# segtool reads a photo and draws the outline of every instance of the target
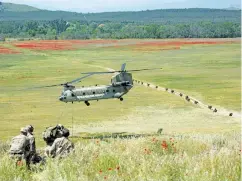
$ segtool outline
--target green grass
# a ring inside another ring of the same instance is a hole
[[[210,45],[186,46],[179,50],[143,52],[130,50],[124,47],[116,48],[99,48],[90,46],[71,51],[38,51],[20,50],[23,54],[11,55],[0,54],[0,112],[1,116],[0,125],[0,140],[9,142],[10,138],[18,134],[20,128],[28,124],[34,124],[37,146],[40,150],[44,145],[41,135],[45,127],[60,123],[66,126],[75,134],[81,136],[85,134],[101,135],[105,132],[124,132],[128,134],[147,133],[154,133],[160,128],[164,129],[164,134],[175,135],[179,138],[177,142],[177,152],[163,153],[158,144],[154,144],[149,138],[131,139],[111,139],[101,142],[99,146],[92,140],[83,140],[79,138],[71,138],[77,145],[77,151],[75,155],[59,163],[49,161],[44,171],[33,173],[25,173],[25,169],[16,170],[4,152],[0,159],[0,180],[102,180],[106,176],[111,180],[146,180],[164,178],[163,180],[206,180],[237,180],[240,176],[240,158],[238,153],[240,142],[238,135],[240,131],[240,122],[239,118],[223,116],[190,104],[175,96],[165,92],[161,92],[136,85],[124,98],[124,103],[117,100],[107,100],[96,102],[91,102],[91,107],[87,107],[84,103],[65,104],[57,100],[63,87],[18,91],[13,91],[21,89],[66,82],[79,77],[81,72],[106,70],[96,66],[108,67],[118,70],[123,62],[127,62],[127,69],[162,67],[161,71],[134,73],[133,77],[164,87],[173,88],[219,108],[224,108],[232,111],[240,111],[241,107],[240,102],[240,43],[219,45]],[[84,80],[80,85],[110,84],[111,75],[97,75]],[[117,171],[107,172],[108,167],[114,168],[118,163],[123,172],[119,175]],[[144,149],[153,150],[151,155],[144,155]],[[169,136],[157,136],[159,140],[169,140]],[[95,160],[91,155],[100,152],[100,157]],[[103,169],[103,174],[99,175],[99,169]],[[181,153],[186,158],[180,158]],[[1,46],[12,47],[5,44]],[[226,134],[233,132],[236,134]]]
[[[240,179],[241,175],[240,156],[240,134],[230,133],[231,134],[201,135],[176,135],[171,137],[167,136],[158,136],[134,139],[123,140],[118,138],[116,139],[107,139],[101,140],[97,139],[89,140],[85,142],[82,141],[76,144],[75,153],[66,159],[62,160],[47,160],[47,165],[43,167],[31,167],[36,171],[32,172],[28,172],[25,167],[16,169],[13,162],[5,155],[1,156],[0,161],[0,179],[8,181],[17,180],[32,180],[37,181],[66,180],[70,181],[85,180],[190,180],[208,181],[223,180],[232,180],[236,181]],[[165,140],[167,147],[162,146]]]

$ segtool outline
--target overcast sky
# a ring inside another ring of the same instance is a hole
[[[56,10],[63,10],[81,12],[94,12],[127,11],[134,11],[152,9],[178,8],[193,8],[197,7],[202,8],[227,8],[232,6],[237,7],[241,7],[241,0],[1,0],[4,2],[8,2],[20,4],[25,4],[29,5],[34,6],[41,9]]]

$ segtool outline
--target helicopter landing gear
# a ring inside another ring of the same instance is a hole
[[[85,104],[88,106],[90,106],[90,103],[87,101],[85,101]]]
[[[121,101],[125,100],[121,97],[120,100]]]

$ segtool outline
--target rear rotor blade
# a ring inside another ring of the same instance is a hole
[[[163,68],[151,68],[153,69],[137,69],[129,70],[125,71],[127,70],[121,71],[115,71],[101,72],[92,72],[80,73],[83,74],[103,74],[114,73],[129,72],[145,71],[150,70],[158,70],[159,69],[159,70]]]
[[[125,71],[126,63],[124,63],[123,65],[122,63],[121,70],[121,71]]]
[[[120,71],[109,71],[107,72],[90,72],[80,73],[83,74],[93,74],[91,75],[98,74],[104,74],[113,73],[122,72]]]
[[[163,68],[151,68],[153,69],[139,69],[127,70],[127,72],[134,72],[141,71],[154,70],[158,70],[159,69],[159,70]]]

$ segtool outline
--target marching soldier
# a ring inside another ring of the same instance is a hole
[[[16,136],[13,138],[12,139],[9,152],[11,158],[15,159],[17,164],[21,164],[23,159],[24,161],[25,159],[27,167],[29,168],[29,164],[27,160],[27,159],[29,152],[29,148],[30,144],[29,140],[27,136],[27,132],[26,128],[21,128],[20,133],[20,135]]]

